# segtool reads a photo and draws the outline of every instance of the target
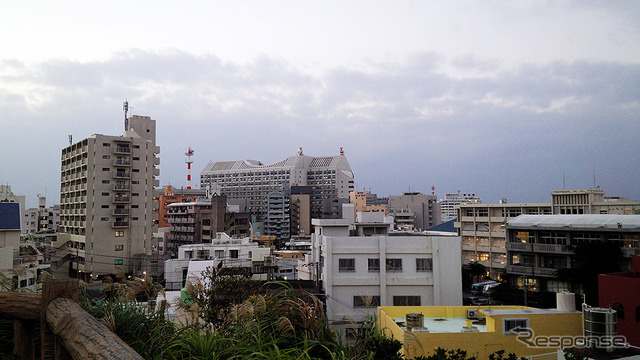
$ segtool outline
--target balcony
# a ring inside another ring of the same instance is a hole
[[[114,221],[112,224],[112,228],[128,228],[129,226],[129,222],[127,221]]]
[[[529,266],[513,265],[507,265],[507,273],[508,273],[516,275],[524,275],[533,276],[534,272],[533,271],[533,267]]]
[[[115,165],[113,166],[131,166],[131,162],[130,160],[120,159],[116,159],[113,164]]]
[[[624,257],[630,257],[633,255],[639,255],[640,257],[640,248],[627,247],[623,247],[622,249],[622,253]]]
[[[131,176],[131,174],[127,172],[120,171],[116,171],[114,174],[114,178],[119,179],[119,178],[126,179],[130,178]]]
[[[116,146],[114,149],[114,153],[117,154],[131,154],[131,148],[128,146]]]
[[[543,253],[566,254],[574,254],[574,251],[570,250],[570,249],[567,245],[547,244],[533,244],[533,251],[536,252]]]
[[[130,198],[127,194],[126,196],[115,196],[113,202],[116,203],[126,203],[130,202]]]
[[[534,270],[534,275],[537,276],[546,277],[550,277],[555,278],[557,274],[558,269],[549,268],[535,267]]]
[[[129,215],[129,209],[124,209],[116,208],[112,210],[112,215]]]
[[[506,242],[506,249],[509,251],[515,251],[532,252],[532,244],[528,243],[514,242]]]
[[[128,184],[115,184],[113,189],[117,191],[129,191],[130,189],[130,185]]]

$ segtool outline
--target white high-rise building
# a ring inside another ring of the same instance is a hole
[[[456,207],[462,204],[473,203],[481,203],[481,199],[473,193],[459,193],[449,193],[445,195],[444,199],[440,199],[441,217],[441,221],[446,222],[457,218],[457,212]]]
[[[60,248],[57,265],[69,263],[69,275],[85,277],[116,273],[118,269],[126,273],[132,271],[134,254],[151,254],[154,222],[153,205],[153,190],[158,184],[159,148],[156,144],[156,123],[150,117],[135,115],[129,118],[123,136],[113,136],[96,134],[62,149],[61,164],[60,235],[56,245]]]
[[[210,162],[201,173],[201,188],[206,188],[210,185],[219,186],[221,193],[229,199],[247,199],[249,203],[249,210],[264,219],[266,218],[266,200],[269,193],[276,191],[281,191],[292,186],[308,186],[312,187],[311,196],[311,217],[320,219],[331,205],[332,200],[349,198],[349,192],[354,189],[354,176],[345,155],[342,153],[336,156],[317,157],[307,156],[301,153],[271,165],[266,165],[257,160],[214,161]]]

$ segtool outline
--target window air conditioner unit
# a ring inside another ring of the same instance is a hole
[[[478,310],[476,309],[467,309],[467,318],[470,319],[478,319]]]

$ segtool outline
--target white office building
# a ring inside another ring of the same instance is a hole
[[[446,222],[452,220],[457,219],[457,211],[456,207],[458,207],[462,204],[473,203],[481,203],[481,199],[473,193],[462,193],[458,192],[456,193],[451,193],[445,194],[444,198],[440,200],[441,218],[441,222]]]
[[[392,232],[392,218],[380,213],[358,213],[357,218],[353,219],[353,205],[348,203],[343,211],[344,219],[314,219],[315,232],[312,236],[313,250],[311,263],[299,264],[300,278],[317,278],[315,271],[319,271],[319,277],[326,295],[327,314],[330,322],[337,329],[362,321],[365,317],[375,315],[375,306],[395,306],[462,305],[460,238],[456,236],[429,236],[418,233]]]
[[[354,190],[354,176],[344,153],[336,156],[315,157],[303,155],[301,151],[298,156],[293,156],[273,164],[268,165],[256,160],[218,161],[211,161],[201,173],[201,188],[206,188],[210,185],[220,186],[221,194],[226,195],[228,199],[247,199],[249,203],[249,209],[251,213],[259,215],[262,219],[266,219],[266,199],[268,194],[275,191],[281,191],[292,186],[311,186],[311,217],[320,218],[330,211],[331,201],[339,198],[348,199],[350,191]]]

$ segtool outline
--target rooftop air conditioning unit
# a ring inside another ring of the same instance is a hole
[[[470,319],[478,319],[478,310],[476,309],[467,309],[467,318]]]

